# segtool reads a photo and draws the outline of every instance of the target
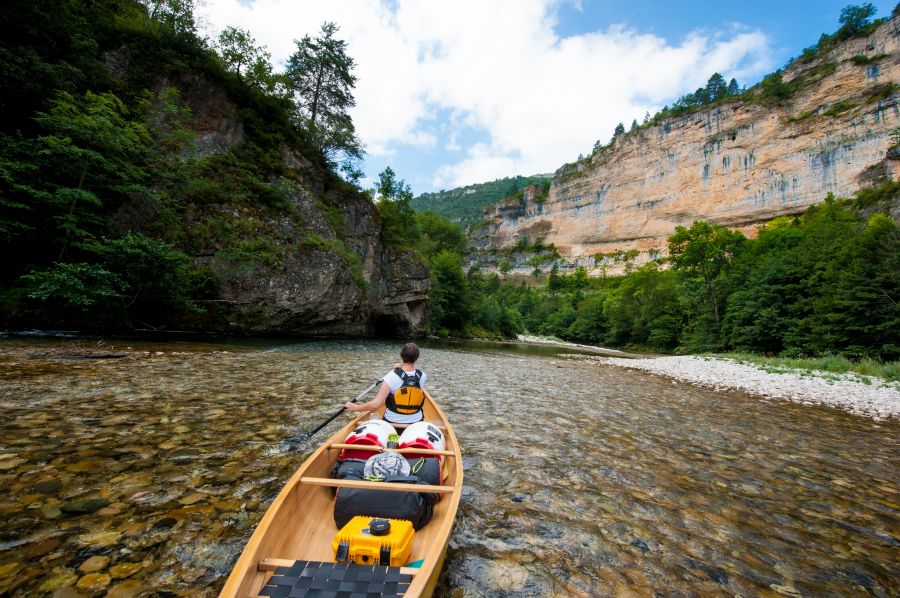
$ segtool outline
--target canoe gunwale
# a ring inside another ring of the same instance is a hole
[[[245,598],[256,593],[261,587],[251,587],[257,585],[263,562],[285,559],[294,555],[278,554],[263,554],[267,544],[271,544],[279,532],[273,525],[280,511],[299,487],[328,486],[340,485],[328,481],[315,474],[306,477],[314,482],[304,485],[304,477],[310,468],[322,465],[322,460],[332,460],[336,458],[332,444],[341,444],[344,438],[363,420],[378,416],[371,414],[362,414],[349,422],[316,448],[290,477],[264,514],[233,568],[220,594],[220,598]],[[448,478],[453,481],[449,491],[442,490],[443,517],[433,519],[428,525],[438,525],[436,530],[432,527],[432,540],[424,551],[423,562],[404,596],[411,597],[430,596],[438,578],[460,501],[462,486],[462,467],[461,454],[457,438],[445,414],[426,390],[426,402],[429,421],[436,420],[444,431],[448,448],[454,454],[445,456],[445,463],[452,471]],[[429,491],[429,486],[424,486],[420,491]]]

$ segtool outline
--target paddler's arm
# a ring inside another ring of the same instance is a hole
[[[379,408],[384,404],[390,391],[390,386],[385,382],[383,381],[375,398],[365,403],[360,404],[349,402],[345,403],[346,410],[359,413],[364,412],[369,412]]]

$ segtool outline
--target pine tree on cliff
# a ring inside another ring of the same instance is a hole
[[[318,37],[312,38],[308,35],[296,41],[297,49],[287,62],[286,75],[296,103],[298,124],[307,131],[328,160],[352,179],[358,179],[361,174],[353,163],[362,157],[362,146],[356,135],[352,120],[348,112],[356,103],[352,93],[357,79],[351,74],[356,62],[346,52],[346,42],[334,37],[338,29],[337,24],[325,22]]]

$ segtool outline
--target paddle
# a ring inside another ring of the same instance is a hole
[[[304,434],[298,435],[298,442],[303,442],[307,440],[339,416],[346,410],[346,406],[339,410],[319,425],[314,429]],[[356,397],[349,402],[355,403],[382,381],[382,379],[378,379],[363,391]]]

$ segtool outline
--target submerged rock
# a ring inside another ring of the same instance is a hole
[[[108,505],[110,501],[100,498],[84,498],[71,501],[64,504],[60,507],[61,511],[68,514],[88,514],[93,513]]]

